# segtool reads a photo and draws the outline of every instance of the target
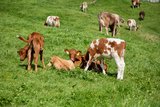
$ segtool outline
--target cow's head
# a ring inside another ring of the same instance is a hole
[[[73,49],[65,49],[64,51],[68,54],[69,54],[70,59],[74,62],[75,62],[77,57],[81,55],[81,51],[80,51]]]
[[[24,61],[27,56],[27,54],[29,46],[27,45],[23,48],[22,48],[18,51],[16,52],[18,53],[20,57],[20,61]]]

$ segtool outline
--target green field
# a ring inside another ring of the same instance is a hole
[[[96,4],[90,5],[86,13],[80,11],[79,6],[83,1],[83,0],[0,0],[0,79],[0,106],[10,106],[17,107],[21,106],[32,107],[107,107],[160,107],[160,3],[156,3],[142,2],[141,7],[134,9],[130,8],[130,0],[97,0]],[[64,53],[64,49],[70,49],[72,48],[80,50],[85,53],[91,41],[98,38],[111,37],[111,32],[107,36],[103,28],[103,33],[98,31],[98,17],[97,19],[98,12],[106,11],[116,13],[123,17],[125,19],[125,23],[118,30],[116,38],[120,38],[126,40],[127,46],[125,56],[125,61],[126,65],[124,77],[122,81],[116,79],[116,65],[114,59],[106,59],[105,61],[108,65],[108,75],[99,74],[94,72],[86,72],[82,69],[78,68],[72,71],[59,71],[53,68],[42,69],[42,65],[39,60],[38,72],[36,74],[33,69],[31,73],[26,71],[27,60],[20,62],[17,51],[25,45],[25,43],[16,38],[16,35],[21,35],[26,38],[33,32],[39,32],[44,35],[45,39],[44,56],[46,65],[49,61],[51,56],[56,55],[69,60],[68,54]],[[60,17],[61,21],[61,28],[54,28],[43,26],[46,17],[50,15],[55,15]],[[137,21],[139,28],[137,32],[129,31],[126,22],[128,18],[133,18]],[[138,12],[144,10],[146,14],[145,21],[138,21]],[[92,0],[84,0],[90,2]]]

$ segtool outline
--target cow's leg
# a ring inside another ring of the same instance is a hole
[[[102,25],[100,21],[99,22],[99,31],[103,32],[102,31]]]
[[[42,63],[43,67],[44,69],[45,67],[43,54],[43,51],[40,51],[40,59]]]
[[[87,71],[93,59],[93,57],[89,55],[89,59],[85,68],[85,71]]]
[[[28,52],[28,65],[27,70],[31,70],[31,49],[29,49]]]
[[[114,38],[116,31],[116,24],[114,24],[112,30],[112,35]]]
[[[105,26],[107,36],[108,34],[109,36],[108,31],[108,26]]]
[[[105,76],[106,72],[104,68],[104,59],[102,57],[100,65],[102,69],[103,74],[104,74]]]
[[[35,51],[34,58],[35,71],[37,72],[37,70],[38,58],[39,52]]]
[[[122,80],[124,75],[124,70],[125,66],[124,57],[121,57],[121,66],[120,77],[121,81]]]
[[[118,70],[117,72],[118,74],[117,75],[117,79],[121,79],[121,60],[118,54],[116,52],[113,56],[115,60]]]

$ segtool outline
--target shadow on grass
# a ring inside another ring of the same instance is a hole
[[[27,66],[29,65],[25,64],[19,64],[20,67],[25,67],[26,71],[27,70]],[[31,64],[31,67],[34,71],[35,67],[34,64]],[[42,66],[39,65],[36,67],[40,68],[44,68]]]

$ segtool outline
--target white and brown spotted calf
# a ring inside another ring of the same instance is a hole
[[[132,8],[134,8],[138,7],[139,9],[141,2],[140,4],[140,0],[131,0],[132,4]]]
[[[107,74],[106,73],[104,69],[103,60],[103,56],[107,57],[111,57],[114,58],[118,68],[117,80],[118,79],[122,80],[123,78],[125,66],[124,55],[125,54],[126,42],[124,40],[113,38],[101,38],[103,39],[99,39],[92,41],[92,42],[89,47],[86,54],[87,55],[89,56],[89,60],[88,60],[86,68],[85,66],[85,71],[87,71],[92,61],[98,57],[102,58],[101,59],[101,63],[100,65],[103,71],[103,74]]]
[[[138,28],[138,27],[135,20],[133,19],[128,19],[127,24],[129,28],[130,32],[132,30],[136,31]]]
[[[48,16],[44,24],[44,25],[49,26],[56,27],[60,27],[60,18],[57,16]]]

